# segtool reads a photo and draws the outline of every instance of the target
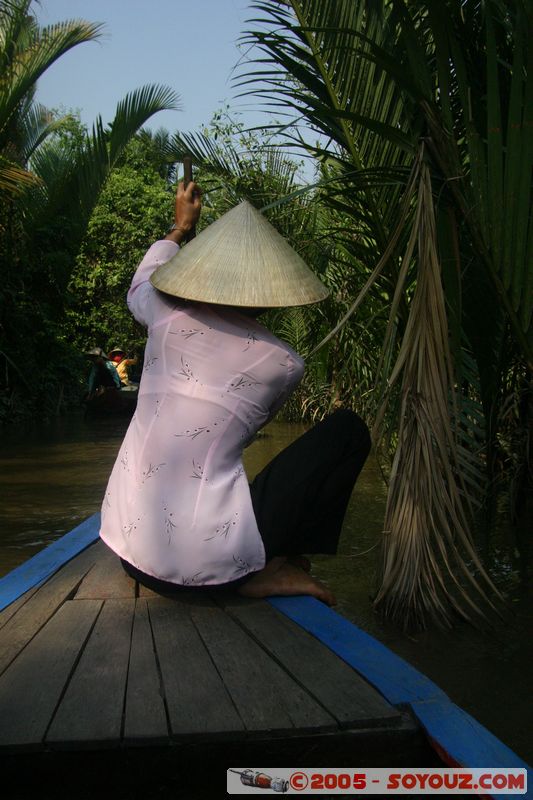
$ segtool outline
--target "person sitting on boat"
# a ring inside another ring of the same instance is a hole
[[[103,349],[99,347],[95,347],[84,354],[90,360],[92,364],[88,380],[88,390],[86,400],[90,400],[102,394],[106,391],[120,389],[120,379],[115,366],[106,355]]]
[[[325,298],[329,292],[267,220],[247,202],[237,206],[180,248],[187,233],[197,222],[201,206],[199,186],[192,182],[178,185],[174,224],[166,237],[151,246],[135,273],[127,300],[131,312],[149,331],[136,411],[116,459],[102,505],[101,538],[121,559],[127,573],[156,592],[173,595],[190,586],[200,589],[231,588],[246,596],[310,594],[329,604],[336,603],[332,591],[310,575],[306,553],[335,553],[350,493],[371,447],[367,425],[351,410],[338,409],[276,456],[249,485],[242,464],[242,449],[281,407],[303,377],[304,363],[298,354],[255,319],[265,308],[310,304]]]
[[[136,389],[139,385],[130,380],[129,367],[138,364],[138,359],[136,355],[132,358],[128,358],[126,353],[122,348],[116,347],[111,350],[108,354],[110,361],[114,364],[119,376],[121,384],[121,388],[130,387],[128,388]]]

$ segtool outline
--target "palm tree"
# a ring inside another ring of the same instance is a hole
[[[291,115],[296,130],[287,143],[313,153],[337,179],[320,192],[322,203],[351,220],[351,231],[341,225],[336,237],[353,267],[368,280],[343,320],[343,325],[367,297],[381,298],[390,311],[381,360],[375,367],[376,395],[384,395],[390,421],[389,438],[396,444],[384,537],[382,583],[375,602],[400,620],[435,618],[446,625],[455,611],[470,619],[495,591],[475,556],[463,507],[479,497],[481,460],[471,453],[475,439],[484,434],[488,463],[492,461],[502,384],[512,357],[522,359],[524,375],[531,365],[532,272],[531,177],[533,146],[528,130],[533,92],[531,65],[532,11],[523,0],[444,0],[388,0],[384,2],[339,0],[260,0],[253,5],[259,13],[246,41],[260,50],[255,65],[242,76],[242,85]],[[316,145],[299,125],[302,121],[320,136]],[[379,431],[386,418],[384,405],[376,413]],[[484,411],[484,431],[479,423],[479,400]]]
[[[91,215],[103,187],[113,168],[119,162],[127,144],[148,119],[159,111],[178,108],[178,96],[171,88],[157,85],[148,85],[132,91],[119,103],[112,123],[107,128],[98,116],[90,133],[86,133],[68,147],[62,139],[53,139],[46,142],[34,152],[30,160],[31,170],[38,180],[38,190],[26,191],[19,201],[23,214],[23,224],[28,240],[34,245],[43,246],[42,237],[48,237],[51,231],[57,246],[58,238],[57,224],[60,219],[61,231],[60,239],[66,252],[76,255]]]
[[[55,383],[53,362],[61,359],[67,349],[62,342],[59,326],[66,296],[65,290],[91,214],[106,180],[130,139],[155,112],[178,107],[178,97],[172,89],[155,85],[145,86],[130,93],[118,105],[113,122],[106,128],[99,116],[90,133],[83,133],[68,146],[65,137],[53,136],[66,128],[67,118],[57,120],[34,101],[37,80],[55,60],[77,44],[98,38],[101,25],[74,20],[41,29],[31,12],[31,0],[0,0],[0,195],[3,201],[0,217],[0,254],[4,265],[0,327],[2,338],[0,352],[6,363],[2,382],[14,398],[18,382],[26,393],[37,391],[39,374],[47,372],[51,386]],[[28,386],[18,365],[23,353],[30,353],[31,367],[36,377],[33,387]]]
[[[67,21],[41,29],[31,11],[32,0],[0,0],[0,66],[2,77],[0,85],[0,192],[23,197],[24,223],[28,236],[39,226],[44,226],[51,214],[67,214],[73,226],[82,234],[103,184],[130,139],[154,113],[161,110],[177,108],[177,94],[169,88],[158,86],[146,86],[131,93],[118,105],[115,117],[109,129],[105,130],[100,116],[95,121],[91,135],[86,135],[76,150],[65,147],[62,141],[49,141],[51,134],[62,129],[70,118],[55,119],[47,109],[34,102],[37,80],[53,63],[72,47],[99,38],[102,28],[100,24],[81,21]]]
[[[31,12],[32,0],[0,0],[0,7],[0,143],[0,192],[9,195],[20,193],[25,186],[34,182],[34,177],[26,168],[29,158],[42,141],[61,124],[58,120],[53,120],[48,111],[34,101],[37,81],[54,62],[70,49],[84,42],[96,40],[100,36],[102,25],[80,21],[67,21],[41,29]]]

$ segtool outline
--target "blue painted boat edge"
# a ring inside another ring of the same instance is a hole
[[[309,596],[267,598],[270,604],[312,634],[356,670],[392,704],[409,706],[444,761],[449,764],[465,767],[522,768],[527,770],[528,786],[533,786],[533,770],[509,748],[466,712],[456,706],[438,686],[376,639],[318,600]],[[510,795],[486,794],[496,800]],[[533,792],[529,791],[519,797],[533,798]]]
[[[71,531],[45,548],[0,579],[0,611],[8,606],[28,590],[42,583],[66,563],[99,538],[100,514],[96,513],[84,521]]]

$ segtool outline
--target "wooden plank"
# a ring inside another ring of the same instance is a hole
[[[44,583],[32,596],[10,619],[0,631],[0,674],[27,644],[38,631],[52,616],[63,602],[70,597],[81,580],[94,563],[98,554],[98,544],[87,549],[57,572],[54,576]]]
[[[118,744],[120,739],[133,618],[134,603],[127,600],[106,600],[88,641],[46,736],[47,744],[66,746],[98,745],[103,746]],[[73,604],[83,606],[93,600],[73,601]]]
[[[315,598],[304,596],[298,597],[270,597],[267,602],[316,637],[357,671],[393,705],[407,704],[417,700],[442,699],[447,698],[444,692],[425,676],[374,638]]]
[[[161,595],[138,582],[137,583],[137,590],[139,598],[150,598],[150,597],[154,598],[161,597]]]
[[[94,514],[67,534],[50,545],[0,579],[0,610],[2,610],[23,594],[29,589],[41,583],[95,541],[99,537],[100,514]]]
[[[0,627],[1,629],[37,590],[39,586],[35,586],[30,589],[19,597],[18,599],[14,601],[1,612],[0,613]]]
[[[441,758],[451,765],[470,767],[490,765],[529,769],[531,778],[531,768],[511,750],[463,710],[454,705],[443,691],[425,676],[371,636],[315,599],[308,597],[275,597],[268,600],[271,605],[306,629],[358,671],[385,696],[390,703],[408,705],[425,730],[431,743]]]
[[[84,604],[65,603],[40,631],[0,678],[0,747],[39,747],[79,653],[82,648],[102,604],[98,601],[89,601]]]
[[[317,699],[343,727],[369,726],[400,722],[401,714],[385,700],[369,683],[324,645],[266,602],[235,597],[227,600],[224,605],[226,611],[243,625],[250,633],[292,676],[300,684]]]
[[[138,600],[136,605],[128,674],[125,713],[124,740],[131,744],[154,744],[168,741],[169,733],[163,697],[162,681],[159,674],[146,600]]]
[[[122,566],[119,557],[101,541],[102,549],[97,561],[85,577],[79,587],[74,599],[135,599],[135,580],[126,574]]]
[[[179,599],[154,598],[147,601],[164,688],[171,729],[173,736],[212,735],[244,730],[244,726],[212,661],[191,619],[186,605]]]
[[[255,731],[298,729],[302,730],[337,730],[337,724],[331,715],[299,685],[292,679],[290,675],[232,619],[220,608],[191,604],[191,616],[248,730]]]

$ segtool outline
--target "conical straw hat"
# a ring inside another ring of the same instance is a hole
[[[328,290],[307,266],[303,260],[266,219],[248,202],[244,201],[225,214],[198,235],[167,262],[159,266],[151,277],[152,284],[163,292],[186,299],[225,305],[261,308],[305,305],[321,301],[329,294]]]

